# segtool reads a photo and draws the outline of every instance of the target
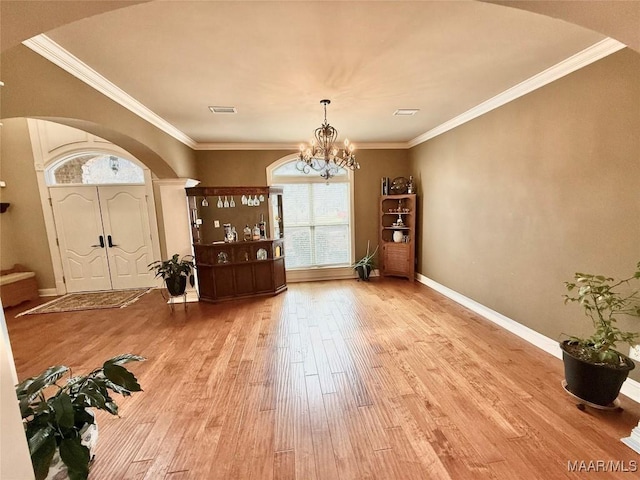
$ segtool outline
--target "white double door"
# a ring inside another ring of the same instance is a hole
[[[66,287],[68,292],[92,291],[146,287],[155,285],[154,277],[147,267],[153,258],[146,190],[145,185],[91,186],[51,187],[50,192]]]

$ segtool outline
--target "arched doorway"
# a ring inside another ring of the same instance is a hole
[[[55,278],[57,294],[74,292],[137,288],[154,286],[156,282],[146,266],[158,257],[159,245],[150,170],[125,151],[115,145],[79,130],[38,120],[29,120],[36,167]]]

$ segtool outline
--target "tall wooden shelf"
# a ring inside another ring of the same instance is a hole
[[[379,208],[379,245],[381,246],[380,265],[380,276],[396,276],[405,277],[414,282],[415,274],[416,206],[416,194],[404,194],[402,195],[384,195],[380,197]],[[401,226],[399,220],[403,221]],[[394,233],[397,239],[394,240]]]
[[[275,295],[287,289],[285,263],[282,188],[276,187],[195,187],[186,189],[192,225],[192,237],[195,259],[199,298],[204,301],[217,302],[248,297]],[[259,239],[244,241],[243,226],[256,226],[262,220],[266,222],[265,234]],[[224,224],[234,225],[238,236],[237,241],[225,241]],[[244,196],[254,197],[258,202],[257,206],[244,205],[240,199]],[[227,206],[217,206],[223,197]]]

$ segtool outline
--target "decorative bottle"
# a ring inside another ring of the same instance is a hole
[[[416,193],[415,192],[414,183],[412,175],[411,177],[410,175],[407,189],[407,193],[410,194]]]
[[[260,238],[262,239],[266,239],[266,224],[264,220],[264,214],[261,214],[261,221],[259,222],[259,226]]]
[[[255,226],[253,230],[253,240],[260,240],[260,230],[257,223]]]
[[[251,240],[252,234],[251,228],[247,224],[243,230],[243,237],[244,241],[248,241]]]

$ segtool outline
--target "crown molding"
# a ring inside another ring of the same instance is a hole
[[[23,42],[24,45],[111,99],[187,146],[195,150],[298,150],[298,144],[280,143],[198,143],[128,94],[45,35],[41,34]],[[489,99],[456,117],[441,124],[408,142],[368,143],[357,144],[358,150],[377,149],[408,149],[444,133],[529,93],[626,47],[627,46],[611,38],[607,38]]]
[[[618,51],[627,46],[611,38],[607,38],[539,73],[480,104],[454,118],[443,123],[408,142],[410,148],[424,142],[476,118],[488,112],[527,94],[584,67]]]
[[[299,151],[299,144],[285,143],[197,143],[193,150],[221,150],[230,151],[235,150],[239,151],[262,150],[274,150]],[[356,151],[360,150],[383,149],[405,149],[409,148],[407,142],[389,142],[387,143],[360,143],[356,144]]]
[[[26,46],[64,70],[140,117],[189,147],[195,148],[196,142],[188,136],[125,92],[44,34],[40,34],[22,42]]]

